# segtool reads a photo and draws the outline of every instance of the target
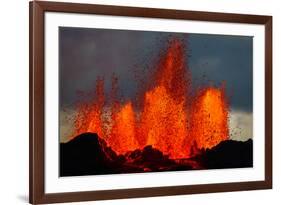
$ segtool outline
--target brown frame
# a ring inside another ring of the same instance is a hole
[[[29,6],[30,12],[30,33],[29,37],[30,47],[30,110],[30,128],[29,158],[30,162],[29,169],[29,201],[34,204],[62,202],[66,202],[96,200],[112,199],[159,196],[219,192],[247,190],[268,189],[272,188],[272,16],[248,15],[207,12],[191,11],[145,8],[110,6],[86,4],[67,3],[32,1]],[[53,12],[84,13],[120,16],[143,17],[174,19],[238,23],[259,24],[265,26],[265,181],[260,181],[196,185],[144,188],[116,190],[63,193],[46,194],[44,191],[44,95],[44,13],[48,11]]]

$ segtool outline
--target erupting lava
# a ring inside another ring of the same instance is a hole
[[[189,137],[187,130],[187,108],[186,104],[188,90],[190,89],[186,74],[187,69],[184,60],[184,50],[179,41],[173,40],[167,50],[167,52],[160,59],[159,64],[154,77],[155,83],[154,87],[145,93],[143,110],[140,119],[140,130],[139,134],[146,137],[145,141],[147,145],[151,145],[160,150],[165,154],[167,154],[173,158],[180,158],[189,156],[189,148],[184,145],[185,139]]]
[[[211,148],[216,145],[220,142],[224,140],[228,139],[229,134],[228,125],[228,106],[225,100],[224,88],[215,88],[211,87],[202,90],[198,93],[194,103],[191,109],[191,134],[192,138],[196,140],[197,148]]]
[[[102,116],[103,108],[105,104],[104,87],[104,80],[100,78],[97,78],[96,83],[96,87],[94,96],[96,97],[95,99],[90,102],[86,102],[80,103],[77,106],[77,115],[74,121],[75,131],[74,136],[81,133],[94,131],[96,133],[100,136],[104,136],[104,131],[103,127]]]
[[[125,153],[129,150],[131,151],[136,149],[139,148],[138,143],[136,139],[136,120],[135,115],[132,104],[130,101],[123,106],[122,106],[119,112],[117,113],[113,123],[114,123],[111,130],[111,134],[109,139],[108,142],[112,149],[117,151],[119,153]]]
[[[160,56],[155,74],[151,77],[152,84],[140,98],[144,100],[141,109],[136,110],[132,101],[121,103],[117,96],[118,88],[118,77],[112,76],[112,88],[109,106],[105,106],[104,79],[98,78],[96,82],[96,89],[93,102],[79,103],[75,123],[74,137],[84,132],[95,132],[102,138],[119,154],[124,154],[129,151],[142,148],[147,145],[151,145],[171,158],[187,158],[194,154],[194,150],[204,148],[210,148],[218,144],[220,141],[228,139],[229,134],[228,125],[228,105],[226,99],[224,88],[207,87],[198,90],[195,95],[191,95],[191,76],[184,56],[185,50],[181,41],[177,40],[171,40],[165,53]]]

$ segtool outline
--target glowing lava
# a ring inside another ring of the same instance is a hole
[[[191,110],[192,110],[191,121],[191,132],[192,138],[196,140],[198,148],[211,148],[216,145],[220,142],[224,140],[228,139],[229,134],[228,123],[228,106],[226,102],[224,88],[219,88],[209,87],[202,90],[198,93]]]
[[[160,57],[154,73],[149,80],[154,83],[138,98],[143,100],[142,106],[137,112],[131,100],[124,103],[118,98],[118,79],[114,74],[111,80],[112,82],[109,104],[105,106],[104,79],[97,78],[94,100],[78,104],[77,115],[75,121],[75,130],[73,136],[86,132],[95,132],[108,143],[117,154],[124,154],[129,151],[142,148],[147,145],[151,145],[171,158],[187,158],[193,155],[198,148],[210,148],[218,144],[220,141],[228,139],[228,105],[226,99],[224,88],[208,87],[197,91],[193,97],[190,93],[191,87],[191,74],[187,66],[185,55],[185,49],[182,42],[178,40],[171,40],[167,49]]]
[[[124,105],[116,115],[114,122],[113,121],[114,124],[111,130],[111,136],[109,140],[108,141],[113,150],[115,150],[119,153],[125,153],[129,151],[132,151],[138,148],[139,148],[138,143],[135,136],[136,132],[136,120],[134,111],[131,102],[129,102]]]
[[[189,147],[183,146],[186,138],[188,138],[187,121],[186,102],[188,90],[188,84],[186,74],[187,69],[184,60],[184,50],[179,41],[171,41],[170,45],[166,54],[164,54],[160,60],[159,65],[156,71],[155,78],[156,82],[154,88],[146,92],[144,98],[144,107],[141,116],[140,134],[146,137],[146,144],[154,147],[173,158],[180,158],[189,156]]]
[[[97,78],[96,83],[96,87],[94,95],[94,99],[87,103],[86,102],[80,103],[77,106],[77,115],[74,121],[75,132],[73,136],[71,137],[75,137],[79,134],[86,132],[94,132],[98,134],[101,138],[104,134],[103,129],[102,115],[105,101],[104,90],[104,80],[100,78]]]

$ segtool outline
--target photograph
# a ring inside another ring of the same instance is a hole
[[[182,195],[268,189],[272,189],[272,29],[272,15],[255,14],[251,12],[239,13],[234,12],[224,13],[210,9],[194,10],[186,8],[176,9],[170,6],[165,8],[61,2],[31,1],[29,7],[29,202],[35,204],[89,201]]]
[[[185,171],[239,168],[253,168],[253,87],[253,36],[189,33],[131,30],[72,27],[60,26],[58,30],[59,94],[59,177],[94,175]]]

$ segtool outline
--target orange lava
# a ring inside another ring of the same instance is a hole
[[[196,140],[197,146],[199,148],[211,148],[216,145],[220,142],[224,140],[228,139],[229,134],[228,123],[228,106],[225,99],[225,93],[223,88],[208,87],[202,90],[198,93],[191,110],[192,111],[191,118],[191,134],[192,138]]]
[[[223,140],[228,139],[228,106],[226,102],[226,96],[223,88],[208,87],[197,91],[196,96],[191,96],[191,74],[188,68],[185,58],[185,49],[182,42],[174,39],[170,41],[166,51],[160,57],[154,72],[151,78],[152,85],[138,98],[143,100],[141,109],[136,109],[133,102],[129,100],[123,104],[118,97],[118,78],[114,75],[111,77],[112,87],[110,95],[110,105],[105,107],[104,80],[99,78],[96,82],[95,96],[93,101],[86,103],[84,102],[79,104],[75,121],[75,129],[73,136],[86,132],[95,132],[101,137],[111,146],[113,150],[119,154],[124,154],[129,151],[142,148],[147,145],[151,145],[171,158],[187,158],[193,155],[198,148],[211,148]]]
[[[101,138],[104,134],[103,130],[102,114],[105,101],[104,88],[104,80],[100,78],[97,78],[96,83],[96,87],[94,95],[95,96],[94,100],[91,101],[87,103],[86,102],[78,104],[77,113],[77,115],[74,121],[75,132],[73,136],[72,137],[78,136],[76,135],[79,134],[86,132],[94,132],[98,134]]]
[[[129,102],[122,106],[120,110],[116,115],[114,122],[113,121],[114,124],[111,130],[111,133],[110,138],[108,141],[109,145],[111,146],[113,150],[115,150],[119,153],[125,153],[128,151],[132,151],[138,148],[139,148],[138,143],[136,139],[136,120],[134,111],[131,102]]]
[[[187,69],[184,60],[184,50],[180,42],[175,40],[171,42],[166,53],[160,58],[159,64],[155,74],[155,80],[156,82],[154,88],[146,92],[144,98],[144,105],[140,121],[140,135],[145,136],[147,145],[151,145],[173,158],[180,158],[189,156],[189,148],[184,146],[183,145],[186,138],[188,138],[186,104],[188,85],[186,74]]]

